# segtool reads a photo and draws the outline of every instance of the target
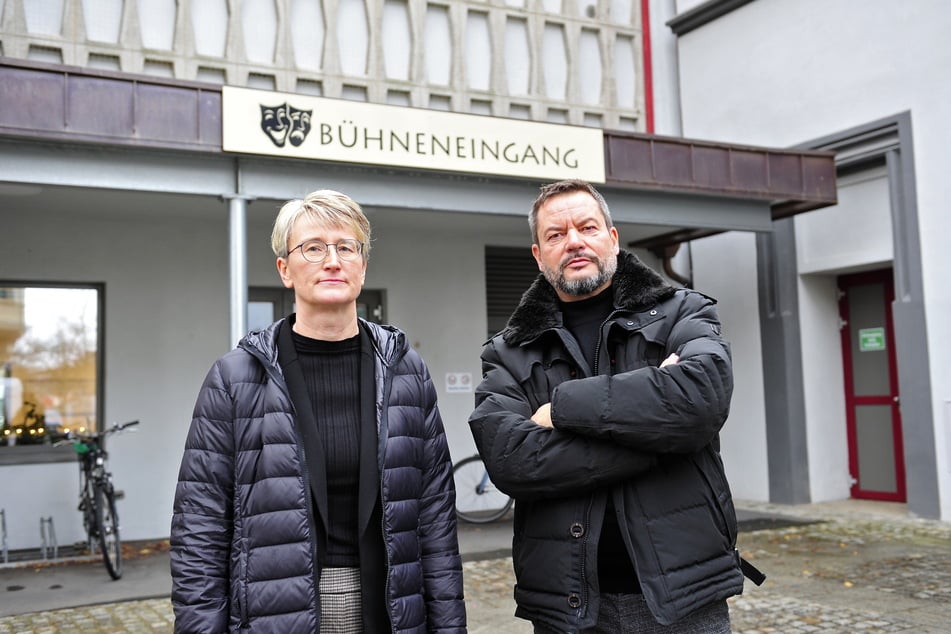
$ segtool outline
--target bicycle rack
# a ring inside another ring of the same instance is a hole
[[[40,530],[42,543],[41,550],[44,561],[50,558],[48,555],[51,550],[53,559],[58,558],[58,544],[56,540],[54,524],[53,523],[53,516],[44,518],[40,517]]]
[[[2,550],[3,563],[5,564],[9,563],[9,553],[7,539],[7,532],[5,514],[5,509],[0,509],[0,538],[2,538],[2,543],[0,543],[0,547]]]

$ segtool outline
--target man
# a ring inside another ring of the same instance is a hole
[[[672,287],[631,253],[623,252],[604,197],[583,181],[562,181],[542,187],[529,216],[533,254],[542,273],[523,297],[504,330],[487,343],[482,354],[483,376],[469,424],[493,483],[516,499],[513,556],[516,575],[516,616],[533,621],[536,633],[567,632],[730,632],[727,597],[743,592],[743,574],[735,547],[736,515],[718,451],[718,432],[726,419],[733,387],[729,347],[722,338],[713,300],[697,292]]]

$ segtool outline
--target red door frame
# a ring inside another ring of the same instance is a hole
[[[849,471],[854,481],[849,492],[853,498],[906,502],[906,484],[896,355],[891,307],[894,301],[894,291],[893,274],[891,269],[873,271],[840,276],[837,281],[840,292],[839,308],[842,325],[840,331],[844,373],[847,429],[849,460]],[[849,287],[876,283],[882,285],[884,291],[886,351],[888,356],[889,387],[890,395],[855,396],[853,385],[853,373],[848,304],[844,290]],[[855,408],[862,405],[890,405],[892,416],[892,434],[897,490],[893,493],[860,489],[858,478],[858,453]]]

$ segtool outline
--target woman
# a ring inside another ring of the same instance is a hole
[[[200,391],[186,443],[175,497],[171,536],[172,597],[178,632],[465,632],[461,563],[457,543],[451,463],[432,381],[424,363],[396,327],[375,325],[357,317],[356,301],[364,282],[370,245],[370,224],[358,204],[343,194],[323,189],[283,205],[273,226],[272,246],[283,285],[294,290],[296,313],[248,336],[213,365]]]

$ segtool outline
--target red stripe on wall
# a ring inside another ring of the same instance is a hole
[[[650,134],[654,133],[654,112],[652,78],[652,66],[649,9],[649,0],[641,0],[642,35],[644,76],[644,91],[646,132]]]

